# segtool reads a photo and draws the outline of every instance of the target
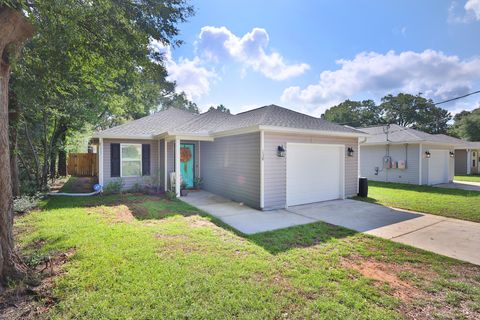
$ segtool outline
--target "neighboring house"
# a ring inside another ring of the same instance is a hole
[[[472,142],[463,140],[445,135],[436,135],[450,141],[455,144],[455,168],[454,172],[458,175],[475,174],[479,174],[478,163],[480,159],[480,142]]]
[[[480,142],[465,142],[465,144],[455,148],[455,174],[461,175],[468,174],[480,174],[479,166],[480,158]]]
[[[360,143],[360,151],[361,175],[371,180],[378,181],[404,183],[422,185],[431,185],[452,182],[454,174],[454,152],[456,143],[440,135],[434,135],[393,124],[388,126],[378,126],[359,129],[371,135],[365,141]]]
[[[197,176],[203,179],[202,189],[250,206],[266,210],[301,204],[354,196],[358,191],[358,147],[359,137],[365,137],[365,133],[355,129],[339,125],[274,105],[270,105],[235,115],[213,110],[199,115],[172,108],[95,134],[94,138],[99,145],[99,181],[102,186],[122,177],[127,189],[154,176],[159,178],[162,189],[173,189],[169,178],[173,172],[175,191],[179,195],[181,181],[192,187]]]

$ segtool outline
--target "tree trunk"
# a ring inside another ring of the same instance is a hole
[[[57,158],[58,148],[55,146],[51,152],[50,157],[50,177],[53,182],[57,177]]]
[[[66,176],[67,174],[67,155],[65,150],[66,138],[66,132],[62,132],[64,133],[61,136],[61,145],[58,151],[58,175],[61,176]]]
[[[17,137],[17,132],[19,116],[20,109],[18,103],[16,96],[12,91],[10,91],[9,98],[9,104],[10,108],[9,115],[10,142],[10,161],[11,175],[12,193],[13,197],[18,197],[20,194],[20,184],[18,166],[18,159],[17,154],[18,150]]]
[[[19,52],[22,44],[25,41],[33,34],[33,28],[25,19],[21,12],[0,5],[0,151],[0,257],[0,282],[3,284],[7,283],[9,279],[18,279],[26,276],[26,267],[16,253],[14,247],[13,234],[12,230],[13,226],[13,209],[10,164],[10,155],[8,123],[8,95],[10,72],[10,62],[11,56]]]

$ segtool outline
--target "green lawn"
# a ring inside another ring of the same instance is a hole
[[[458,176],[454,176],[454,180],[462,181],[479,182],[480,184],[480,175],[456,175]]]
[[[180,201],[169,201],[147,196],[122,195],[87,198],[54,198],[41,210],[17,219],[15,227],[22,253],[33,267],[46,256],[68,251],[73,252],[54,281],[53,293],[56,302],[40,317],[56,319],[234,319],[303,319],[307,318],[334,319],[385,319],[438,317],[445,318],[480,317],[480,268],[385,240],[371,237],[323,223],[317,223],[249,236],[237,233],[216,220]]]
[[[369,193],[367,198],[356,197],[355,199],[403,209],[427,213],[466,220],[480,222],[480,192],[476,191],[470,191],[417,185],[369,181]]]

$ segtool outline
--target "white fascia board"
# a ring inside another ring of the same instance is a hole
[[[255,132],[259,132],[260,130],[260,126],[256,125],[248,127],[247,127],[229,130],[212,133],[211,132],[211,136],[215,138],[220,137],[224,137],[228,136],[237,135]]]
[[[116,139],[118,140],[122,139],[137,140],[154,140],[154,137],[151,135],[114,135],[104,134],[106,135],[98,134],[94,134],[93,137],[94,138],[112,139]]]
[[[258,130],[264,130],[264,131],[284,133],[299,134],[317,135],[324,136],[347,137],[367,137],[371,134],[361,132],[355,133],[357,132],[351,132],[331,131],[323,130],[303,129],[286,127],[270,126],[265,126],[261,125]]]
[[[203,141],[214,141],[214,137],[207,135],[202,134],[202,135],[189,134],[185,134],[168,132],[164,135],[162,135],[162,139],[163,138],[167,141],[173,141],[177,139],[177,138],[181,140]]]
[[[436,142],[422,140],[418,140],[416,141],[412,141],[392,142],[393,141],[385,142],[377,142],[371,143],[367,142],[361,145],[368,146],[391,145],[397,145],[412,144],[410,145],[418,144],[422,144],[438,146],[444,146],[449,149],[454,149],[455,146],[451,144],[448,144]]]

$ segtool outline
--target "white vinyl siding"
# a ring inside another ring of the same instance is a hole
[[[387,145],[377,145],[373,146],[365,145],[360,145],[361,150],[360,169],[361,176],[365,177],[369,180],[376,181],[401,183],[412,184],[419,184],[419,144],[403,144],[399,145],[390,145],[387,150]],[[398,161],[402,160],[406,161],[406,169],[386,168],[383,167],[383,159],[388,153],[393,161]],[[375,167],[379,168],[378,174],[375,174]]]
[[[240,202],[254,208],[260,208],[260,132],[217,138],[212,142],[201,142],[201,172],[203,180],[203,189],[235,201]]]

